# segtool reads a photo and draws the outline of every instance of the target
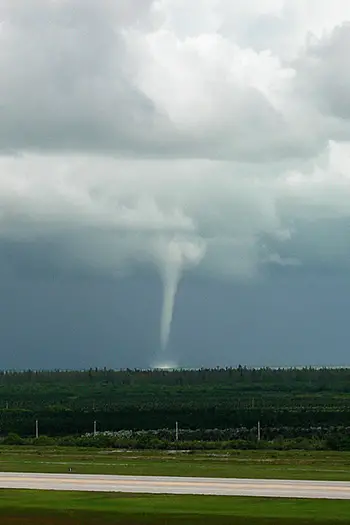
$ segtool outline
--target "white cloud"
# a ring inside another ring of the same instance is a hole
[[[349,38],[349,27],[343,24],[350,16],[350,8],[342,1],[290,0],[248,1],[243,4],[226,0],[93,1],[83,0],[19,2],[0,0],[0,159],[0,236],[13,241],[57,239],[66,255],[108,269],[122,267],[128,261],[165,264],[166,256],[159,252],[159,243],[179,236],[185,243],[203,241],[206,247],[202,268],[218,275],[248,277],[257,273],[261,264],[344,264],[348,256],[348,222],[350,215],[348,67],[341,51]],[[332,227],[332,243],[324,232]]]
[[[348,125],[342,126],[344,120],[350,120],[350,76],[345,50],[349,47],[350,41],[350,22],[337,27],[330,35],[324,37],[319,40],[313,41],[297,61],[298,75],[296,83],[298,88],[303,96],[313,99],[319,110],[329,119],[332,117],[341,121],[339,122],[332,125],[338,124],[339,134],[344,133],[349,140],[349,130]]]

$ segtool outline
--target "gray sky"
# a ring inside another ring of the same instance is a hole
[[[341,0],[247,0],[244,4],[230,0],[40,0],[24,1],[0,0],[0,354],[3,368],[114,366],[139,367],[170,359],[183,366],[252,365],[349,364],[348,341],[350,225],[350,76],[346,52],[350,44],[350,4]]]

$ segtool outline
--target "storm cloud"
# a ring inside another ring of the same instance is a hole
[[[160,284],[179,260],[177,281],[184,275],[189,290],[212,289],[213,284],[231,287],[233,298],[220,306],[222,320],[233,306],[236,289],[254,286],[257,295],[262,281],[278,287],[282,274],[299,284],[308,276],[316,276],[322,288],[325,279],[348,280],[350,247],[350,78],[345,51],[350,41],[350,7],[342,0],[250,0],[241,5],[229,0],[99,0],[35,0],[28,2],[0,1],[0,285],[15,287],[17,300],[21,302],[21,282],[37,286],[59,280],[64,290],[71,279],[88,287],[117,280],[123,289],[120,305],[125,301],[126,283],[134,278],[155,295],[157,276]],[[142,343],[134,341],[134,353],[124,350],[123,364],[147,363],[158,343],[151,320]],[[181,343],[175,344],[178,327],[173,329],[175,353],[185,345],[190,355],[198,355],[200,343],[192,341],[189,327]],[[234,334],[225,334],[218,320],[212,331],[226,349]],[[201,257],[187,258],[177,247],[201,246]],[[143,319],[129,311],[130,325],[146,327]],[[250,362],[265,361],[252,342]],[[124,322],[121,346],[128,348],[128,330]],[[223,352],[219,363],[235,362],[236,357]],[[3,348],[19,348],[5,333]],[[108,356],[114,351],[114,337],[105,343]],[[159,320],[159,299],[149,299]],[[75,346],[66,329],[61,328],[68,346]],[[215,357],[208,345],[206,362],[214,364]],[[41,287],[40,304],[50,301]],[[122,330],[115,322],[106,331]],[[96,342],[104,331],[100,326],[95,334]],[[178,312],[178,324],[187,325]],[[11,366],[21,366],[20,356],[15,361]],[[15,322],[15,317],[6,324],[8,330]],[[109,302],[108,319],[114,318]],[[35,348],[35,335],[28,337]]]

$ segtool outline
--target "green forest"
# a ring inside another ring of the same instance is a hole
[[[312,440],[315,447],[347,448],[350,441],[350,369],[309,368],[297,369],[275,369],[269,368],[251,369],[239,366],[238,368],[187,370],[124,370],[92,369],[84,371],[0,371],[0,435],[4,438],[13,433],[23,438],[34,436],[36,419],[40,424],[40,434],[53,437],[81,436],[92,431],[95,420],[99,432],[133,431],[137,437],[141,431],[158,432],[157,436],[167,440],[173,440],[173,430],[177,421],[180,429],[180,440],[220,441],[231,442],[239,440],[254,443],[257,438],[256,428],[259,420],[261,425],[261,441],[277,443],[287,439]]]

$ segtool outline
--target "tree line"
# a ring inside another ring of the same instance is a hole
[[[299,369],[251,369],[240,366],[236,368],[164,371],[166,370],[124,370],[92,369],[84,371],[0,371],[0,436],[5,437],[11,432],[28,439],[33,436],[35,421],[39,420],[41,433],[51,437],[80,436],[91,431],[94,420],[101,431],[151,431],[167,428],[173,430],[176,420],[184,432],[202,432],[201,438],[192,436],[190,441],[205,440],[202,433],[209,429],[231,432],[231,437],[222,437],[221,441],[250,440],[247,436],[233,434],[238,429],[255,429],[259,420],[264,430],[266,440],[306,438],[328,439],[334,434],[347,436],[350,423],[350,369],[309,368]]]

